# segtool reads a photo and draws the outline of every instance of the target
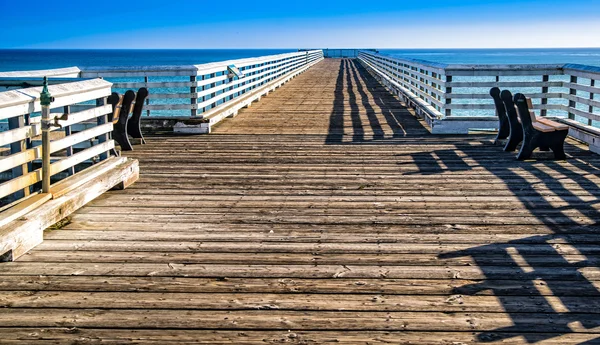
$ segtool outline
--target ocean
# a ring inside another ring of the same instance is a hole
[[[292,49],[257,49],[247,50],[225,49],[191,50],[14,50],[0,49],[0,71],[11,71],[44,69],[68,67],[117,66],[178,65],[200,64],[204,63],[292,52],[297,51]],[[572,49],[381,49],[380,53],[402,58],[411,58],[443,63],[478,64],[563,63],[574,63],[587,65],[600,66],[600,48],[576,48]]]

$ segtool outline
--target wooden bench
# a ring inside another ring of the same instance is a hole
[[[503,103],[510,129],[510,134],[503,150],[509,152],[515,151],[517,147],[523,140],[523,128],[518,116],[517,112],[516,107],[513,100],[513,96],[511,92],[507,90],[503,90],[500,94],[500,98]]]
[[[144,102],[149,94],[147,88],[140,88],[137,93],[129,89],[124,95],[113,92],[107,101],[112,105],[113,111],[113,117],[112,121],[114,126],[112,134],[113,139],[118,143],[122,151],[131,151],[133,148],[129,139],[128,135],[140,140],[142,144],[146,144],[142,134],[140,124],[141,116],[143,109]],[[128,114],[132,114],[131,118]]]
[[[517,93],[514,97],[514,102],[516,105],[523,129],[524,138],[522,147],[516,159],[522,160],[530,158],[533,152],[537,148],[548,148],[552,150],[556,159],[567,159],[564,150],[564,143],[569,131],[569,126],[550,120],[541,118],[537,118],[532,110],[533,107],[530,99],[526,98],[523,94]]]
[[[498,87],[494,87],[490,89],[490,96],[493,98],[496,110],[497,115],[499,120],[498,133],[494,140],[494,144],[499,144],[501,140],[509,138],[511,131],[510,123],[507,115],[505,106],[500,96],[501,92]]]

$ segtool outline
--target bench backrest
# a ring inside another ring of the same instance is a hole
[[[519,122],[519,121],[516,107],[514,103],[514,98],[512,94],[509,90],[503,90],[501,93],[500,97],[504,104],[506,113],[511,125],[520,123]]]
[[[514,95],[514,102],[517,108],[519,117],[524,128],[528,129],[532,128],[533,124],[535,121],[535,115],[532,116],[532,113],[529,106],[530,102],[528,102],[526,97],[522,93],[518,93]]]
[[[506,116],[506,110],[505,105],[501,98],[501,91],[498,87],[494,87],[490,89],[490,96],[493,98],[496,110],[497,117],[501,117]]]
[[[133,90],[128,90],[124,95],[120,95],[116,92],[113,92],[108,98],[108,102],[112,105],[113,109],[113,114],[112,121],[115,125],[121,119],[126,120],[130,113],[134,110],[136,94]]]

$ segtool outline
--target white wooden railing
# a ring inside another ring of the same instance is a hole
[[[600,101],[597,97],[600,92],[597,82],[600,78],[600,67],[577,65],[537,64],[507,65],[451,65],[419,60],[401,59],[362,50],[359,54],[359,60],[420,114],[424,116],[433,127],[437,127],[437,133],[463,133],[472,128],[492,128],[496,122],[494,103],[489,95],[490,88],[497,87],[510,90],[514,93],[520,92],[533,99],[534,107],[538,116],[550,116],[559,118],[573,127],[580,130],[599,133],[600,117]]]
[[[114,150],[114,143],[110,135],[113,129],[113,122],[109,120],[112,108],[106,101],[111,92],[111,83],[101,79],[71,79],[70,82],[26,88],[0,92],[0,123],[7,124],[0,132],[0,262],[14,260],[42,242],[44,229],[62,220],[90,201],[112,188],[124,189],[139,178],[139,164],[136,160],[118,156]],[[40,84],[40,77],[36,82],[29,80],[29,84]]]
[[[137,89],[143,87],[149,88],[149,104],[144,107],[151,115],[161,115],[161,111],[168,111],[171,116],[175,110],[177,115],[197,117],[207,113],[212,109],[224,103],[244,95],[287,74],[306,68],[323,58],[323,52],[318,50],[291,53],[187,66],[157,66],[132,68],[114,67],[83,68],[79,76],[83,78],[100,77],[114,81],[114,89]],[[243,75],[237,76],[231,73],[230,66],[235,66]],[[117,79],[128,79],[121,82]]]
[[[105,67],[67,68],[52,70],[12,72],[0,72],[0,78],[29,78],[47,75],[57,78],[73,77],[82,78],[103,78],[113,83],[113,91],[123,93],[129,89],[136,90],[144,86],[150,91],[144,107],[146,114],[154,119],[181,120],[174,129],[181,132],[200,133],[210,132],[210,127],[225,117],[235,115],[240,108],[248,105],[323,59],[323,50],[311,50],[283,54],[194,65],[176,66]]]
[[[49,108],[60,113],[51,113],[50,136],[54,139],[49,142],[50,161],[48,175],[56,183],[62,178],[73,175],[89,164],[99,162],[108,158],[108,152],[115,147],[108,134],[112,131],[112,122],[106,117],[113,112],[111,106],[106,104],[106,99],[111,93],[111,83],[101,79],[76,81],[69,83],[49,86],[49,91],[54,98]],[[3,218],[0,222],[0,226],[11,220],[3,212],[24,199],[33,197],[41,193],[42,169],[42,133],[40,95],[42,86],[23,89],[0,92],[0,121],[8,121],[8,129],[0,132],[0,147],[3,151],[0,157],[0,168],[3,172],[3,180],[0,184],[0,214]],[[75,133],[70,130],[73,125],[91,121],[95,124],[88,129]],[[78,104],[93,102],[83,111],[71,112],[71,107]],[[73,148],[81,143],[86,143],[86,147],[78,151]]]

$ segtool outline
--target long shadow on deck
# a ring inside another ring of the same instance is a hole
[[[356,59],[342,59],[336,83],[333,109],[330,115],[328,134],[325,144],[344,144],[375,143],[390,144],[389,139],[411,136],[423,136],[429,134],[426,128],[410,113],[406,107],[372,76],[364,68]],[[351,133],[346,133],[345,123],[351,124]]]
[[[598,332],[600,325],[600,315],[597,307],[600,302],[600,290],[586,275],[593,274],[597,283],[597,273],[600,269],[600,248],[596,237],[600,234],[600,213],[596,206],[600,201],[600,190],[597,184],[586,176],[599,176],[600,169],[584,163],[577,157],[569,158],[566,165],[555,161],[517,162],[514,157],[498,148],[497,160],[481,154],[481,148],[467,143],[456,145],[456,150],[443,150],[410,154],[419,169],[419,174],[430,174],[465,171],[476,167],[483,168],[503,181],[511,194],[517,197],[521,205],[515,205],[516,209],[523,207],[555,234],[528,237],[504,243],[496,243],[440,255],[441,259],[471,256],[486,278],[481,283],[454,288],[454,294],[477,295],[485,291],[493,291],[515,325],[478,334],[478,339],[483,342],[493,342],[518,336],[522,336],[528,343],[535,343],[573,332]],[[582,198],[563,184],[567,180],[589,193],[589,197]],[[487,256],[499,253],[506,257],[502,265],[491,263]],[[530,175],[539,181],[534,185],[522,175]],[[474,160],[470,165],[459,156],[457,152]],[[526,304],[516,296],[530,296]],[[584,344],[600,344],[599,337]],[[539,187],[553,192],[542,194]],[[568,147],[568,151],[577,152],[578,148]],[[565,176],[559,180],[557,176]]]

